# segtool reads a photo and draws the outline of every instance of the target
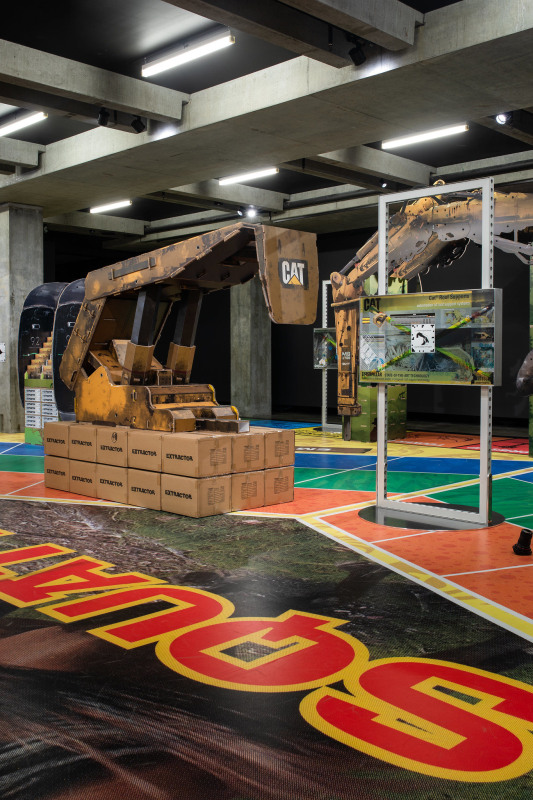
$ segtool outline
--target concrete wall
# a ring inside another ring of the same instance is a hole
[[[0,343],[5,344],[5,362],[0,361],[0,431],[8,433],[22,431],[24,427],[24,415],[19,396],[17,361],[19,320],[24,301],[28,293],[43,281],[43,231],[41,210],[35,207],[10,204],[0,206]]]

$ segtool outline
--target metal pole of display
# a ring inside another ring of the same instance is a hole
[[[530,324],[529,331],[529,344],[530,350],[533,350],[533,255],[529,262],[530,271],[529,278],[530,276],[529,315],[529,320]],[[528,400],[529,412],[529,423],[528,427],[529,437],[529,456],[533,458],[533,395],[530,395]]]
[[[327,421],[328,403],[328,392],[327,388],[328,380],[328,371],[326,366],[322,370],[322,391],[321,414],[321,426],[323,432],[338,432],[342,429],[340,425],[328,425]],[[328,287],[332,282],[328,280],[322,280],[322,328],[328,328]]]
[[[388,391],[387,384],[379,384],[377,388],[377,449],[376,472],[376,508],[378,509],[387,501],[387,454],[388,432],[388,411],[387,407]],[[389,219],[388,204],[381,201],[387,199],[383,197],[379,200],[378,223],[378,295],[387,294],[388,284],[388,273],[387,269],[388,257]],[[378,522],[383,521],[377,518]]]
[[[387,384],[378,384],[377,424],[376,497],[376,521],[382,523],[386,514],[393,512],[407,519],[433,524],[440,521],[447,527],[453,526],[458,528],[483,527],[490,523],[492,511],[492,486],[491,463],[492,433],[492,387],[480,387],[480,482],[479,509],[470,511],[443,504],[425,505],[392,500],[387,498],[387,431],[388,427]],[[494,212],[494,182],[492,178],[483,179],[403,192],[380,197],[378,217],[378,295],[387,295],[388,281],[388,254],[389,220],[388,207],[390,203],[408,201],[425,197],[463,192],[473,189],[482,190],[482,226],[481,230],[482,250],[481,288],[493,288],[493,234]],[[501,355],[500,348],[497,348],[500,361]]]
[[[492,387],[480,387],[480,465],[479,514],[483,525],[489,525],[492,513],[492,479],[491,464],[492,442]],[[485,179],[482,189],[482,246],[481,255],[482,279],[481,288],[493,288],[493,265],[494,259],[493,244],[494,222],[494,178]]]

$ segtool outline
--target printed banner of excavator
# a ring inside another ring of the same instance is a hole
[[[482,213],[481,191],[475,190],[439,196],[424,197],[405,204],[389,219],[389,240],[388,273],[391,277],[407,280],[432,267],[449,265],[463,255],[469,242],[481,243]],[[358,302],[363,293],[363,282],[378,270],[378,233],[376,232],[343,269],[331,275],[331,280],[338,352],[338,407],[340,415],[355,416],[361,414],[361,407],[357,401],[359,319]],[[494,195],[495,206],[494,223],[494,246],[506,252],[513,253],[525,264],[533,254],[533,195],[515,192],[508,193],[496,191]],[[525,395],[533,393],[533,351],[526,357],[517,377],[517,392]]]
[[[189,384],[195,349],[194,341],[203,294],[246,283],[258,273],[270,318],[278,324],[311,324],[315,321],[318,292],[318,264],[315,234],[242,222],[90,272],[85,281],[85,296],[60,364],[60,375],[67,388],[75,392],[76,421],[123,425],[137,428],[175,432],[202,428],[237,432],[246,426],[235,407],[218,405],[211,384]],[[164,364],[154,357],[155,346],[167,353]]]

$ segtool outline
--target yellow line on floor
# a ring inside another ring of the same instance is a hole
[[[300,521],[310,527],[372,560],[445,597],[486,619],[533,642],[533,621],[515,612],[467,590],[426,570],[380,548],[359,539],[329,524],[319,517],[308,516]]]

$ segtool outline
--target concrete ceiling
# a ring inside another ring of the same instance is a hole
[[[98,231],[112,247],[143,250],[226,223],[251,204],[258,209],[261,219],[322,233],[375,225],[377,198],[382,193],[464,176],[496,174],[500,183],[533,181],[533,4],[518,0],[462,0],[458,2],[377,0],[191,0],[58,0],[45,6],[38,0],[26,0],[20,10],[9,9],[0,48],[0,123],[38,107],[49,112],[48,120],[0,142],[0,201],[42,206],[47,226],[67,231]],[[236,36],[236,46],[183,68],[148,79],[139,78],[143,59],[220,25],[228,25]],[[459,137],[390,153],[379,148],[383,138],[468,121],[471,130]],[[262,166],[279,166],[280,175],[248,185],[220,187],[217,178]],[[129,211],[105,216],[87,214],[90,206],[124,198],[134,200]],[[363,51],[365,62],[355,67],[348,52],[354,46]],[[498,126],[493,117],[502,111],[514,112],[508,125]],[[103,106],[111,114],[108,127],[97,126],[97,116]],[[134,134],[130,121],[141,117],[147,130]]]

